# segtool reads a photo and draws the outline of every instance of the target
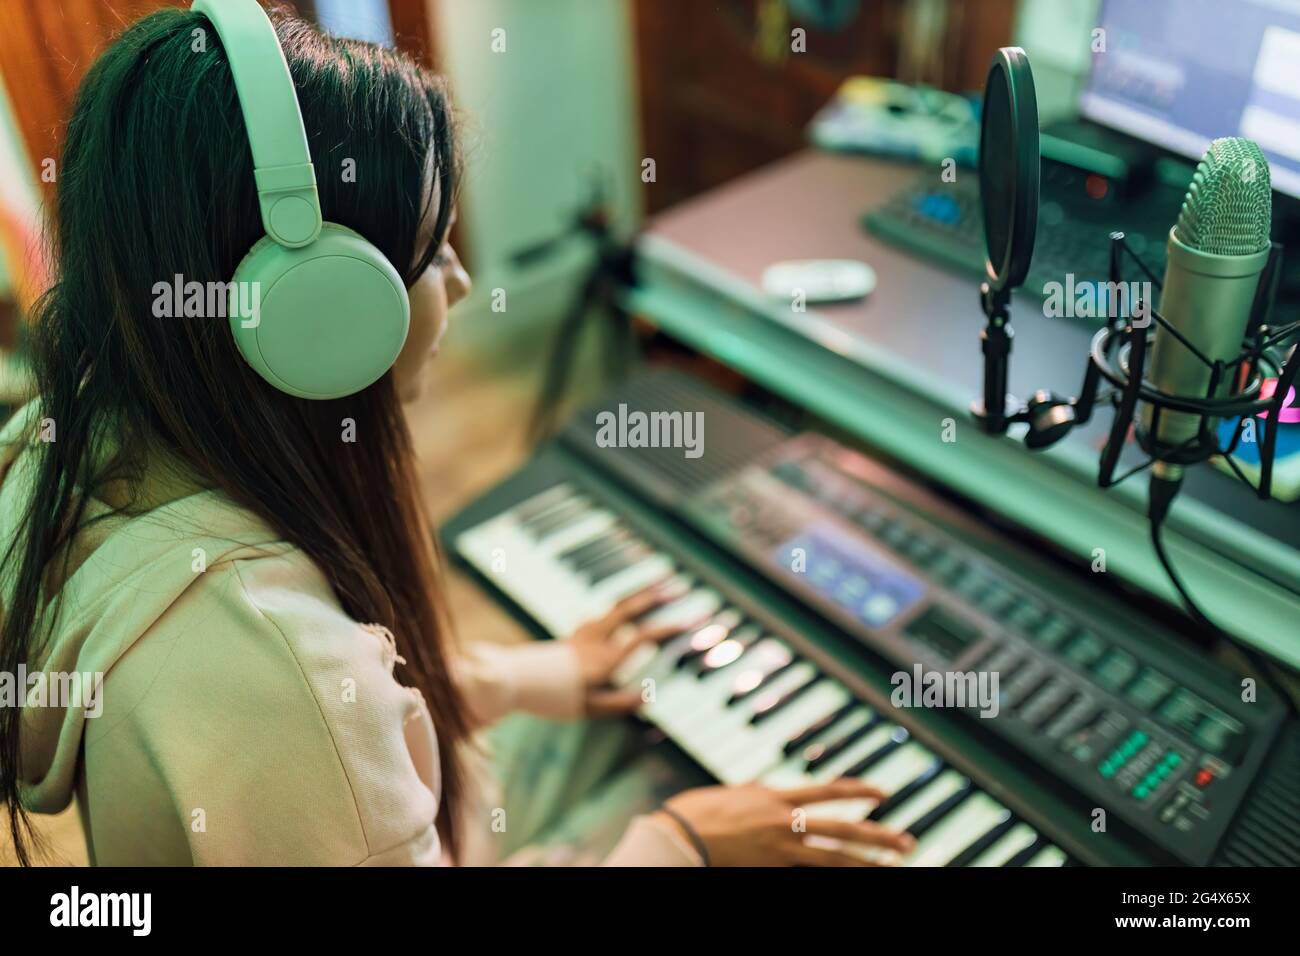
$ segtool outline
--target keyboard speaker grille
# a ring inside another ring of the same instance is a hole
[[[1213,861],[1214,866],[1300,866],[1300,724],[1291,720],[1285,725],[1270,757],[1266,762]]]

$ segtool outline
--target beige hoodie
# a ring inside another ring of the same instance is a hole
[[[394,640],[384,628],[349,619],[314,563],[253,515],[211,490],[174,482],[143,514],[111,516],[86,528],[64,585],[54,639],[27,666],[52,688],[61,674],[91,675],[86,700],[51,700],[23,709],[23,786],[26,804],[37,812],[59,812],[76,796],[92,862],[103,865],[420,865],[444,862],[434,823],[439,797],[436,731],[419,692],[396,683]],[[478,722],[487,724],[515,708],[553,717],[578,716],[582,691],[575,658],[564,644],[480,647],[458,665],[458,675]],[[14,539],[37,462],[25,427],[35,415],[35,403],[26,406],[0,433],[0,549]],[[650,818],[638,818],[606,862],[623,865],[695,865],[699,860],[679,837]],[[106,504],[92,500],[89,517],[109,513]]]

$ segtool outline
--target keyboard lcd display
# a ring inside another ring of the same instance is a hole
[[[784,542],[775,551],[772,558],[788,574],[847,610],[868,626],[874,628],[884,627],[919,601],[926,588],[921,582],[895,565],[832,528],[813,527]]]

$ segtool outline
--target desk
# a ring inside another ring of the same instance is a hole
[[[1047,452],[1030,453],[1015,438],[986,436],[968,417],[969,402],[979,392],[982,369],[978,338],[983,322],[976,281],[912,257],[863,231],[859,218],[910,180],[916,167],[874,159],[803,152],[653,218],[637,249],[642,286],[628,293],[627,305],[674,337],[928,476],[1042,536],[1089,564],[1104,550],[1106,571],[1176,604],[1177,598],[1148,543],[1144,475],[1106,492],[1096,488],[1097,442],[1109,422],[1109,413]],[[1169,548],[1176,566],[1204,608],[1219,624],[1293,666],[1300,667],[1300,506],[1258,502],[1247,488],[1205,466],[1195,470],[1167,525]],[[1012,305],[1015,339],[1009,387],[1022,398],[1038,387],[1076,394],[1093,328],[1077,320],[1043,318],[1037,300],[1025,295]],[[862,259],[878,271],[878,289],[863,302],[793,311],[788,303],[767,300],[758,286],[763,267],[778,259],[820,257]],[[942,441],[946,419],[956,423],[956,442]]]

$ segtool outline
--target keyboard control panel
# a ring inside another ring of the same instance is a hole
[[[686,506],[692,524],[908,675],[915,671],[931,686],[970,687],[972,699],[954,704],[1109,812],[1115,813],[1185,862],[1204,863],[1224,831],[1268,743],[1278,708],[1251,701],[1237,678],[1214,665],[1192,668],[1139,626],[1129,627],[1059,600],[874,485],[879,466],[819,435],[790,439],[758,461],[696,494]],[[974,692],[979,686],[996,687],[996,707]],[[954,707],[952,696],[935,699]]]

